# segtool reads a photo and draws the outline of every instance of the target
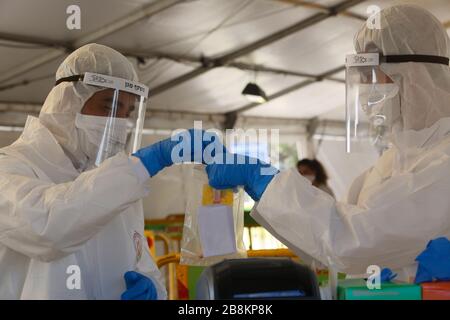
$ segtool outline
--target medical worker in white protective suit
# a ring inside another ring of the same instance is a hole
[[[306,253],[326,264],[348,274],[364,274],[370,264],[390,268],[398,273],[398,279],[413,281],[416,270],[415,258],[426,248],[429,241],[440,236],[450,237],[450,75],[449,65],[450,47],[449,37],[439,21],[427,11],[416,6],[401,5],[383,9],[375,19],[380,18],[381,28],[370,28],[365,23],[355,37],[355,48],[358,55],[347,56],[347,92],[349,135],[353,139],[357,122],[351,112],[358,104],[365,115],[374,138],[373,142],[378,144],[389,136],[393,146],[385,151],[373,167],[356,179],[352,185],[346,202],[338,202],[326,193],[316,188],[294,168],[283,172],[270,173],[268,164],[259,163],[255,165],[211,164],[207,168],[211,185],[217,188],[243,185],[249,194],[258,202],[251,214],[254,218],[298,254]]]
[[[11,145],[0,150],[0,299],[166,299],[166,293],[160,273],[150,255],[144,232],[144,219],[141,198],[147,195],[146,180],[165,167],[172,164],[170,154],[175,142],[169,139],[139,150],[130,157],[125,151],[135,151],[139,145],[148,88],[136,82],[137,76],[131,63],[117,51],[101,45],[90,44],[80,48],[67,57],[57,70],[56,83],[46,99],[38,118],[28,117],[23,134]]]

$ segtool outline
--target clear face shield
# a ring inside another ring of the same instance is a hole
[[[407,62],[426,63],[434,63],[448,65],[449,59],[445,57],[422,55],[392,55],[384,56],[379,53],[363,53],[347,55],[346,60],[346,152],[352,152],[360,148],[360,143],[364,141],[371,144],[380,152],[388,148],[390,143],[390,137],[394,123],[400,116],[400,101],[399,86],[388,75],[384,73],[380,67],[381,63],[403,63]]]
[[[84,74],[63,78],[57,81],[56,85],[65,81],[80,81],[89,86],[94,86],[100,89],[85,103],[81,112],[76,115],[75,125],[79,132],[78,136],[82,150],[88,157],[90,162],[98,166],[105,160],[120,152],[133,153],[140,148],[145,116],[148,93],[148,87],[142,84],[124,79],[95,73],[86,73]]]
[[[371,144],[379,150],[382,150],[388,147],[391,128],[393,122],[398,115],[394,113],[399,111],[399,90],[398,85],[394,83],[392,79],[381,70],[379,64],[379,53],[373,54],[359,54],[347,56],[346,63],[346,144],[347,152],[357,150],[356,144],[366,141]],[[394,104],[398,104],[397,108]]]

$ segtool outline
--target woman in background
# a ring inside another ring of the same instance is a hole
[[[324,168],[322,164],[318,160],[314,159],[304,159],[298,161],[297,166],[299,173],[310,181],[311,181],[312,185],[326,192],[334,197],[333,191],[332,191],[327,184],[328,177]]]

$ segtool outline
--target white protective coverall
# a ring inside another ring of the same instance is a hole
[[[28,117],[22,136],[11,145],[0,150],[0,299],[119,299],[125,289],[124,272],[135,270],[150,278],[156,286],[159,299],[166,299],[166,294],[160,273],[150,255],[146,239],[143,235],[144,221],[141,199],[149,193],[145,184],[148,174],[138,159],[120,153],[106,160],[97,168],[82,172],[88,161],[80,148],[75,121],[75,115],[98,89],[79,82],[64,82],[51,89],[38,118]],[[94,72],[137,81],[137,76],[130,62],[115,50],[91,43],[75,51],[60,66],[56,75],[57,79],[86,72]],[[79,290],[73,277],[79,270],[81,283]]]
[[[365,274],[369,265],[391,268],[399,274],[398,279],[412,281],[416,271],[415,257],[426,247],[428,241],[441,236],[450,237],[450,72],[448,66],[437,64],[408,62],[395,64],[381,64],[382,70],[400,86],[400,116],[393,125],[393,147],[384,153],[373,167],[356,179],[350,188],[347,202],[338,202],[324,192],[314,187],[294,169],[279,173],[270,183],[252,214],[255,219],[301,256],[306,253],[325,264],[348,274]],[[438,20],[428,12],[418,7],[409,5],[400,5],[380,11],[382,29],[368,29],[365,23],[355,37],[356,52],[381,52],[386,55],[411,54],[433,55],[450,57],[450,45],[448,35]]]

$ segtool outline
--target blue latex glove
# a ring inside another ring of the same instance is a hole
[[[152,280],[141,274],[133,271],[127,271],[124,276],[125,281],[127,290],[121,295],[121,300],[157,300],[157,291],[155,286]]]
[[[279,171],[275,168],[257,159],[246,156],[240,156],[233,154],[228,154],[228,155],[222,164],[216,163],[207,165],[206,169],[208,176],[210,186],[216,189],[230,189],[239,186],[243,186],[245,191],[251,196],[254,201],[259,201],[267,186],[273,178]],[[237,162],[239,156],[245,160],[244,161]]]
[[[383,268],[381,271],[380,277],[380,281],[383,282],[389,282],[393,280],[397,275],[398,274],[393,273],[391,269],[387,268]]]
[[[215,150],[220,150],[221,153],[226,150],[218,138],[214,133],[206,132],[202,130],[189,129],[174,136],[141,149],[134,153],[133,155],[139,158],[151,176],[155,176],[159,171],[176,163],[187,162],[211,163],[214,160],[210,157],[215,157]],[[211,148],[210,152],[205,152],[205,156],[203,156],[205,148],[210,144],[218,149]],[[184,154],[185,149],[183,150],[182,146],[189,146],[190,142],[190,154]]]
[[[418,261],[418,267],[415,279],[415,283],[430,282],[434,280],[442,281],[446,281],[450,280],[450,241],[444,237],[439,237],[429,242],[425,250],[417,256],[416,261]]]

